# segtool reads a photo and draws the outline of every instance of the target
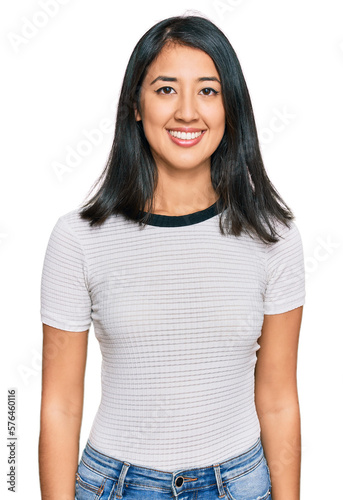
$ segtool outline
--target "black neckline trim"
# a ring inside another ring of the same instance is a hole
[[[186,226],[196,224],[202,222],[215,216],[222,212],[222,205],[221,200],[219,200],[219,210],[217,210],[217,201],[209,207],[203,210],[188,214],[177,216],[170,216],[158,214],[150,214],[149,218],[146,223],[148,225],[164,227],[175,227]],[[144,216],[148,213],[144,211],[140,211],[139,218]]]

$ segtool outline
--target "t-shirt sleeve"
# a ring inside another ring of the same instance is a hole
[[[88,330],[91,323],[91,301],[87,284],[87,267],[82,247],[77,236],[68,223],[60,217],[57,221],[51,233],[46,250],[41,278],[41,307],[40,311],[42,323],[59,329],[76,332]]]
[[[276,314],[283,313],[304,305],[305,301],[305,281],[304,258],[301,237],[298,229],[292,220],[290,227],[283,226],[278,232],[281,237],[278,242],[267,247],[266,258],[267,281],[264,298],[264,314]]]

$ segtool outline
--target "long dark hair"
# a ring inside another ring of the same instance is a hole
[[[172,42],[202,50],[212,58],[220,77],[226,118],[225,132],[219,145],[211,158],[211,180],[213,188],[219,197],[217,202],[222,211],[219,220],[221,234],[240,235],[242,231],[257,235],[264,243],[275,243],[278,238],[275,222],[279,221],[287,227],[294,216],[269,179],[265,170],[259,146],[256,126],[250,97],[237,55],[223,32],[209,20],[200,16],[186,15],[168,18],[156,24],[145,33],[134,48],[125,72],[118,104],[114,140],[107,163],[102,173],[91,189],[103,182],[96,193],[80,210],[81,217],[90,221],[90,225],[101,225],[111,214],[121,214],[127,219],[136,221],[140,226],[147,222],[152,209],[153,196],[157,183],[158,170],[143,130],[142,121],[136,121],[135,109],[140,110],[140,90],[148,68],[167,42]],[[147,204],[148,211],[143,217],[143,210]]]

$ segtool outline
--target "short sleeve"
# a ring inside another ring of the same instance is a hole
[[[305,281],[304,258],[301,237],[299,231],[293,221],[289,228],[284,226],[277,232],[281,237],[278,242],[267,247],[266,254],[266,268],[267,280],[264,298],[264,314],[276,314],[283,313],[304,305],[305,301]]]
[[[89,329],[91,322],[91,301],[87,285],[87,268],[82,247],[76,235],[67,222],[60,217],[57,221],[51,233],[46,250],[41,278],[41,307],[40,311],[42,323],[59,329],[77,332]]]

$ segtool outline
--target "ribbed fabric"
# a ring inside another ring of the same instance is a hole
[[[283,238],[277,243],[269,246],[256,239],[244,234],[239,237],[221,235],[219,228],[219,218],[214,205],[206,210],[185,216],[175,217],[153,215],[149,225],[144,228],[120,215],[112,216],[100,227],[91,227],[79,217],[78,208],[61,216],[54,226],[46,249],[41,282],[41,322],[59,329],[81,332],[88,329],[92,321],[102,354],[102,398],[89,435],[90,444],[99,451],[132,464],[168,471],[184,468],[206,466],[223,461],[244,451],[255,443],[261,433],[254,402],[254,368],[264,314],[282,313],[304,304],[304,266],[302,244],[297,227],[292,223],[291,228],[279,227]]]

